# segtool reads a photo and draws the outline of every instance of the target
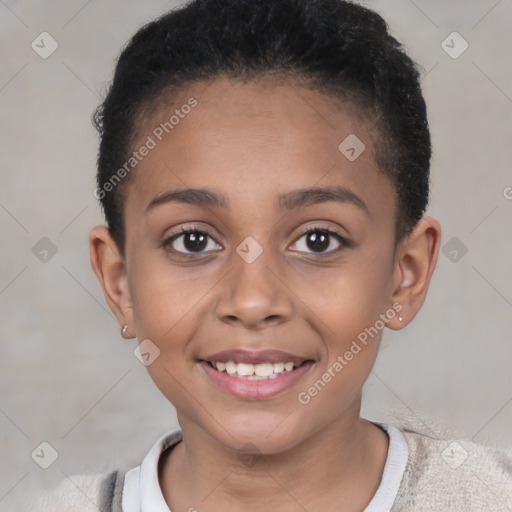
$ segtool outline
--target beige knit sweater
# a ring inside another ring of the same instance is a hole
[[[439,432],[433,433],[432,429],[424,428],[422,433],[403,425],[396,425],[405,436],[409,449],[408,461],[394,505],[390,512],[512,512],[512,452],[476,444],[468,441],[439,438]],[[27,498],[24,504],[18,504],[16,508],[1,508],[10,512],[59,512],[70,511],[93,512],[121,512],[122,487],[124,475],[119,471],[85,475],[75,475],[63,481],[54,490],[42,492],[36,497]]]

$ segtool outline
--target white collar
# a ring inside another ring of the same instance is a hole
[[[122,505],[123,512],[171,512],[164,499],[158,480],[158,464],[160,456],[166,449],[182,440],[182,434],[180,430],[176,430],[162,436],[153,446],[140,465],[126,472],[123,490]],[[389,512],[395,501],[406,465],[409,453],[407,442],[401,431],[392,425],[377,422],[373,422],[387,433],[390,441],[385,465],[382,478],[377,491],[363,512]]]
[[[181,430],[176,430],[162,436],[153,446],[144,459],[140,466],[135,467],[126,473],[123,489],[122,504],[122,512],[171,512],[165,501],[159,484],[158,475],[158,464],[160,456],[169,446],[176,444],[182,440],[182,434]]]
[[[389,438],[389,444],[387,457],[380,484],[372,499],[363,512],[389,512],[395,502],[402,478],[405,471],[409,453],[408,444],[402,432],[397,428],[391,425],[377,422],[372,422],[376,425],[385,430]]]

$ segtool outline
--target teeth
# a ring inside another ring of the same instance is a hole
[[[245,378],[249,380],[260,380],[276,378],[280,374],[290,372],[294,369],[294,362],[264,363],[253,364],[247,363],[237,363],[233,361],[228,361],[226,362],[220,362],[212,363],[217,370],[221,372],[225,372],[230,375]]]
[[[262,377],[267,377],[273,373],[273,364],[269,363],[263,363],[254,365],[255,372],[253,373],[257,376]]]
[[[225,363],[226,368],[226,372],[231,375],[237,373],[237,366],[235,362],[230,361]]]
[[[273,369],[274,373],[281,373],[283,372],[285,367],[285,363],[273,363]]]
[[[238,363],[237,367],[237,371],[238,375],[245,376],[249,376],[254,375],[255,365],[251,364],[242,363]]]

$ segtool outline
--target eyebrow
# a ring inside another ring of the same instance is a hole
[[[278,199],[278,204],[281,210],[291,210],[327,202],[350,203],[358,207],[369,216],[370,212],[365,202],[358,196],[348,189],[343,187],[318,187],[314,188],[293,190],[280,195]],[[170,191],[155,197],[148,205],[146,209],[146,214],[157,206],[174,202],[178,203],[195,205],[201,207],[215,207],[228,209],[230,202],[224,195],[209,189],[194,188]]]
[[[324,187],[320,188],[315,188],[294,190],[281,195],[279,198],[281,209],[289,210],[332,201],[342,203],[349,203],[353,204],[361,209],[369,216],[370,212],[365,202],[358,196],[347,188],[341,187]]]
[[[149,204],[146,209],[146,213],[160,205],[172,202],[195,205],[202,207],[212,207],[229,208],[229,201],[222,195],[212,190],[196,188],[191,188],[187,189],[170,191],[155,197]]]

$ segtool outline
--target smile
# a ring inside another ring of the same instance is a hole
[[[241,362],[229,361],[224,362],[220,361],[214,362],[206,361],[210,366],[220,372],[236,378],[248,380],[266,380],[273,379],[293,371],[301,366],[305,361],[300,363],[288,362],[266,362],[255,364]]]
[[[275,397],[294,387],[315,364],[314,360],[291,354],[277,351],[268,351],[252,352],[235,350],[217,353],[198,360],[199,366],[210,383],[214,384],[220,390],[240,399],[247,400],[263,400]]]

